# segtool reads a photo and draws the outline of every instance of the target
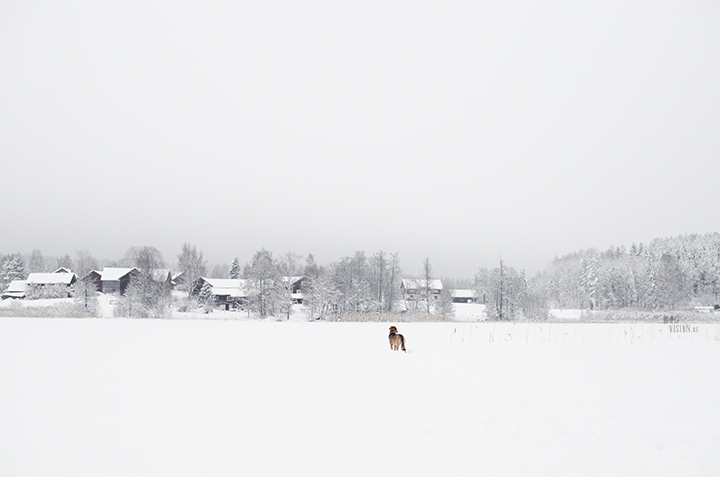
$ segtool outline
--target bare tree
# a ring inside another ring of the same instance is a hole
[[[73,270],[73,263],[72,259],[69,254],[64,255],[66,256],[57,257],[57,268],[65,268],[69,270]],[[80,274],[76,269],[75,272],[79,277],[85,276]]]
[[[385,251],[377,251],[370,260],[370,269],[372,284],[372,293],[376,304],[375,308],[378,310],[385,309],[384,302],[387,298],[386,295],[388,275],[388,263]]]
[[[85,249],[76,250],[76,259],[74,263],[75,268],[75,272],[79,277],[83,277],[93,270],[97,269],[99,265],[97,260],[92,256],[89,250]],[[66,257],[67,260],[70,257]]]
[[[389,279],[387,285],[386,298],[387,296],[387,310],[392,311],[393,306],[395,299],[395,293],[398,288],[398,284],[402,272],[399,265],[399,253],[396,252],[391,255],[389,267]]]
[[[178,267],[184,278],[180,287],[183,291],[187,291],[189,298],[198,279],[206,273],[206,261],[204,260],[202,251],[200,251],[193,245],[186,243],[182,245],[181,253],[178,256]]]
[[[250,264],[245,267],[245,276],[249,281],[250,288],[249,295],[250,306],[262,317],[273,316],[278,302],[278,295],[276,285],[280,279],[272,253],[264,249],[255,253]]]
[[[423,278],[424,282],[423,295],[425,299],[426,305],[426,310],[428,315],[432,314],[431,313],[431,302],[433,298],[432,286],[431,283],[433,279],[433,271],[432,267],[430,263],[429,257],[423,260]]]
[[[135,267],[147,274],[151,274],[156,270],[165,267],[165,262],[161,253],[157,248],[149,246],[137,246],[129,248],[122,261],[129,267]]]
[[[292,308],[294,302],[293,291],[295,280],[300,277],[297,276],[300,272],[299,264],[302,257],[294,253],[288,252],[279,257],[276,262],[276,265],[279,281],[276,285],[276,289],[278,294],[278,304],[282,313],[286,315],[286,319],[289,320]]]
[[[28,262],[28,272],[32,273],[45,272],[45,260],[40,250],[35,248],[30,255]]]

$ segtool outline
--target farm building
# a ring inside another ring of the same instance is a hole
[[[202,289],[207,283],[211,288],[211,295],[216,306],[224,308],[228,310],[236,308],[247,303],[248,294],[246,280],[242,279],[223,279],[200,277],[196,282],[192,294],[199,295]]]
[[[415,300],[423,298],[429,290],[430,294],[434,299],[438,299],[443,288],[442,281],[439,279],[433,279],[429,281],[429,287],[425,279],[403,279],[400,286],[402,298],[405,300]]]
[[[290,277],[286,276],[282,277],[283,287],[289,290],[294,303],[302,304],[304,296],[302,290],[302,285],[304,280],[307,278],[303,276],[294,276]]]
[[[455,289],[451,290],[451,294],[453,303],[477,303],[477,297],[475,291],[471,289]]]
[[[131,277],[139,274],[140,270],[136,268],[106,268],[101,271],[92,271],[81,279],[95,283],[97,291],[107,294],[124,294],[125,290],[129,284]]]
[[[42,296],[44,292],[48,292],[52,289],[52,293],[56,295],[70,296],[72,291],[71,287],[77,280],[76,275],[66,269],[62,268],[52,273],[30,273],[26,280],[18,280],[12,281],[6,290],[2,294],[2,298],[37,298]]]
[[[2,292],[2,299],[11,298],[24,298],[26,292],[27,286],[27,282],[24,280],[13,280],[6,289]]]

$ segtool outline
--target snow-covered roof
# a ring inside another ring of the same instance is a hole
[[[59,268],[53,272],[51,273],[73,273],[71,270],[65,267],[61,267]]]
[[[27,282],[23,280],[13,280],[2,294],[3,297],[14,298],[24,298],[27,287]]]
[[[402,283],[405,289],[422,289],[426,288],[426,279],[403,279]],[[433,290],[442,290],[443,288],[442,281],[439,279],[431,279],[429,288]]]
[[[156,281],[167,281],[168,277],[169,275],[170,277],[170,269],[155,269],[153,272],[153,279]]]
[[[202,277],[202,279],[211,286],[213,295],[222,296],[243,297],[247,297],[246,280],[244,279],[223,279]]]
[[[105,267],[102,271],[99,272],[102,281],[117,281],[126,275],[134,270],[137,270],[137,268],[109,268]]]
[[[305,278],[304,276],[286,276],[282,277],[282,283],[287,283],[289,282],[293,284]]]
[[[451,290],[451,296],[454,298],[475,298],[476,294],[474,290],[470,289],[453,289],[455,290]]]
[[[75,277],[75,273],[30,273],[26,281],[29,284],[45,285],[58,284],[70,285]]]
[[[202,277],[202,279],[213,287],[226,288],[236,288],[245,287],[246,280],[242,279],[230,279],[210,278]]]
[[[212,295],[217,296],[243,297],[247,297],[247,293],[244,288],[237,288],[211,287]]]

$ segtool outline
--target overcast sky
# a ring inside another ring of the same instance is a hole
[[[183,242],[196,244],[211,262],[247,261],[262,246],[277,254],[291,251],[327,263],[358,250],[399,252],[404,272],[419,273],[422,259],[428,255],[438,275],[471,278],[479,267],[496,267],[501,256],[508,266],[538,272],[556,256],[582,249],[647,242],[656,237],[720,231],[720,2],[712,1],[357,1],[61,1],[0,0],[0,253],[40,251],[47,255],[73,254],[78,249],[89,249],[96,258],[120,258],[131,245],[155,245],[174,264]]]

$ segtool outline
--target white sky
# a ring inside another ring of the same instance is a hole
[[[87,248],[98,258],[119,258],[132,245],[155,245],[174,263],[183,241],[197,245],[212,262],[248,261],[261,246],[275,252],[313,253],[322,264],[358,251],[399,251],[404,271],[417,274],[427,254],[439,275],[471,278],[479,266],[495,267],[501,255],[507,265],[536,272],[556,256],[584,248],[626,245],[664,236],[720,231],[720,1],[489,2],[427,1],[300,2],[296,1],[60,1],[0,0],[0,169],[3,204],[0,210],[0,253],[28,252],[37,247],[50,256]]]

